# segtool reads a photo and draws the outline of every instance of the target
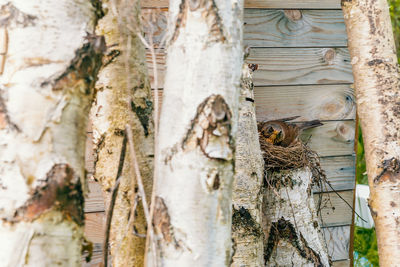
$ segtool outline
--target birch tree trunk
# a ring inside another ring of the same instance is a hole
[[[233,204],[232,233],[234,245],[234,253],[232,267],[239,267],[244,266],[255,267],[264,266],[263,251],[263,245],[264,237],[261,225],[262,216],[262,200],[263,192],[262,187],[264,168],[263,160],[260,148],[255,111],[253,84],[251,71],[248,66],[244,63],[242,72],[241,93],[239,103],[239,115],[238,130],[236,142],[235,171],[235,177],[233,189]]]
[[[110,191],[114,186],[118,169],[123,138],[126,124],[131,125],[133,137],[135,142],[135,152],[140,168],[141,175],[145,182],[146,195],[151,196],[152,178],[153,174],[154,138],[152,112],[153,108],[150,88],[145,61],[145,49],[136,34],[141,34],[139,21],[140,11],[139,1],[109,0],[102,3],[108,11],[99,22],[97,29],[98,34],[104,35],[109,49],[107,59],[99,74],[99,79],[96,85],[98,91],[96,101],[92,110],[93,131],[95,147],[95,177],[100,183],[108,201],[110,196]],[[146,225],[142,206],[134,188],[132,188],[132,179],[135,179],[134,167],[129,164],[130,153],[128,149],[122,174],[113,213],[110,230],[110,241],[112,261],[112,266],[144,266],[145,238],[135,235],[134,230],[141,234],[146,235]],[[133,225],[128,225],[131,215],[131,208],[137,204],[136,214]]]
[[[266,235],[264,246],[264,250],[265,266],[330,266],[329,259],[324,241],[323,240],[312,194],[312,172],[307,168],[284,170],[266,174],[269,187],[266,191],[264,196],[263,211],[264,220],[263,223]]]
[[[234,148],[237,126],[240,79],[243,60],[242,43],[242,23],[243,1],[229,0],[205,0],[201,1],[173,0],[169,4],[170,16],[169,30],[170,38],[167,56],[164,98],[160,122],[158,155],[153,219],[156,239],[152,240],[152,244],[156,243],[156,258],[153,249],[148,255],[148,266],[229,266],[231,262],[231,253],[232,186],[234,171]]]
[[[400,146],[399,142],[400,120],[400,114],[399,75],[392,30],[387,2],[383,0],[359,0],[357,1],[342,1],[342,4],[349,41],[348,42],[355,83],[357,103],[357,110],[361,123],[364,141],[367,170],[370,188],[370,199],[369,204],[376,228],[378,245],[380,266],[400,266]]]
[[[104,49],[104,39],[87,33],[93,32],[97,19],[101,14],[98,1],[66,0],[54,1],[42,0],[30,1],[24,0],[2,1],[0,3],[0,44],[1,48],[0,107],[0,255],[2,266],[81,266],[81,251],[85,248],[83,234],[84,217],[83,210],[83,194],[85,190],[84,159],[86,122],[93,96],[94,85]]]

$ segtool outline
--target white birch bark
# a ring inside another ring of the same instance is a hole
[[[264,266],[263,249],[263,245],[264,237],[261,224],[262,218],[262,187],[264,168],[264,163],[261,152],[256,121],[252,75],[251,71],[245,63],[242,70],[241,93],[239,103],[239,114],[238,131],[236,141],[235,170],[235,176],[232,199],[233,205],[232,230],[232,234],[234,245],[234,253],[232,267],[239,267],[244,266],[255,267]]]
[[[93,133],[95,146],[95,178],[99,181],[106,196],[107,202],[115,182],[118,168],[125,126],[129,124],[133,130],[136,153],[147,196],[151,196],[153,169],[154,143],[154,136],[152,114],[153,108],[150,88],[145,61],[145,49],[136,34],[141,34],[139,21],[140,11],[139,1],[133,0],[129,1],[112,0],[103,2],[103,8],[108,9],[107,13],[99,22],[97,29],[98,35],[104,35],[106,42],[109,47],[104,65],[99,74],[99,79],[96,85],[98,91],[95,103],[92,110]],[[133,229],[139,234],[146,235],[146,225],[141,202],[132,186],[132,180],[136,185],[134,169],[129,163],[130,152],[127,150],[126,158],[120,181],[117,197],[113,211],[113,216],[110,227],[110,239],[112,266],[144,266],[145,239],[134,234]],[[137,205],[133,222],[131,210],[133,205]],[[130,219],[132,225],[128,225]]]
[[[265,266],[330,266],[329,260],[325,244],[323,240],[311,190],[312,184],[312,173],[306,168],[300,169],[284,170],[272,173],[268,173],[267,179],[269,186],[266,190],[264,198],[263,209],[263,224],[266,235],[264,246],[264,250]]]
[[[148,266],[229,266],[231,262],[231,201],[234,166],[234,145],[237,127],[240,78],[243,59],[242,44],[242,23],[243,1],[229,0],[173,0],[170,4],[169,44],[167,52],[167,67],[164,96],[159,129],[159,154],[156,169],[156,180],[153,222],[157,240],[152,240],[156,245],[156,258],[152,250],[147,256]]]
[[[386,0],[358,0],[356,1],[342,1],[342,5],[347,29],[349,48],[354,77],[357,103],[357,112],[361,123],[365,149],[365,154],[370,190],[369,206],[374,219],[377,235],[380,266],[400,266],[400,145],[399,141],[400,123],[400,117],[399,72],[394,41],[388,7]]]
[[[87,117],[92,99],[94,83],[101,61],[104,45],[104,39],[86,33],[93,32],[99,10],[93,6],[98,1],[68,0],[53,1],[45,0],[0,0],[0,40],[2,53],[0,57],[3,69],[0,79],[0,266],[80,266],[83,241],[83,194],[85,182],[84,167],[85,135]]]

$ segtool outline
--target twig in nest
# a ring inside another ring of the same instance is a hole
[[[107,213],[105,231],[105,238],[103,244],[103,261],[104,267],[108,267],[108,246],[110,231],[111,222],[115,203],[119,187],[121,174],[123,169],[125,158],[126,151],[127,137],[126,133],[124,133],[119,162],[117,173],[113,189],[112,190],[111,196],[108,209],[107,208]]]

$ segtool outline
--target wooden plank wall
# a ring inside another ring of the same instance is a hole
[[[314,188],[314,199],[321,202],[321,215],[324,235],[330,255],[335,262],[334,266],[349,266],[349,249],[350,227],[352,220],[352,211],[344,201],[352,205],[355,174],[354,138],[355,130],[355,103],[352,85],[353,80],[347,45],[347,39],[339,0],[246,0],[245,4],[246,8],[244,18],[244,43],[250,47],[250,54],[246,62],[258,65],[254,78],[258,120],[267,120],[300,115],[299,121],[322,120],[324,125],[304,133],[303,138],[321,157],[321,164],[336,193],[330,187]],[[101,243],[103,239],[104,207],[101,189],[90,177],[93,172],[93,161],[91,151],[92,144],[90,140],[91,134],[89,129],[87,148],[87,165],[90,193],[85,204],[86,220],[86,232],[88,239],[95,243],[93,260],[83,266],[99,266],[101,259]],[[145,20],[151,20],[156,33],[145,38],[151,38],[160,50],[156,55],[159,80],[158,84],[162,86],[165,68],[165,55],[161,41],[166,28],[168,0],[145,0],[141,2],[144,7],[143,13]],[[153,81],[150,53],[147,57],[150,76]],[[162,96],[162,90],[158,93]]]

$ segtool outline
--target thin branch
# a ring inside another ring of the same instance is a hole
[[[154,231],[150,215],[149,208],[147,201],[142,178],[140,172],[139,166],[137,161],[136,154],[134,147],[133,137],[132,136],[131,128],[127,123],[126,127],[126,131],[128,139],[129,146],[131,153],[131,164],[133,165],[136,177],[137,183],[139,189],[139,193],[141,197],[144,213],[149,231],[150,237],[152,241],[151,242],[153,246],[153,250],[155,253],[155,243],[153,242],[154,238]],[[154,255],[154,260],[155,266],[157,266],[155,254]]]
[[[112,190],[111,196],[108,209],[107,208],[107,213],[105,231],[105,238],[103,244],[103,261],[104,267],[108,267],[108,245],[110,233],[110,229],[113,212],[116,199],[119,187],[121,174],[123,169],[125,158],[126,152],[127,136],[125,132],[123,139],[120,155],[120,158],[116,177],[114,186]]]

